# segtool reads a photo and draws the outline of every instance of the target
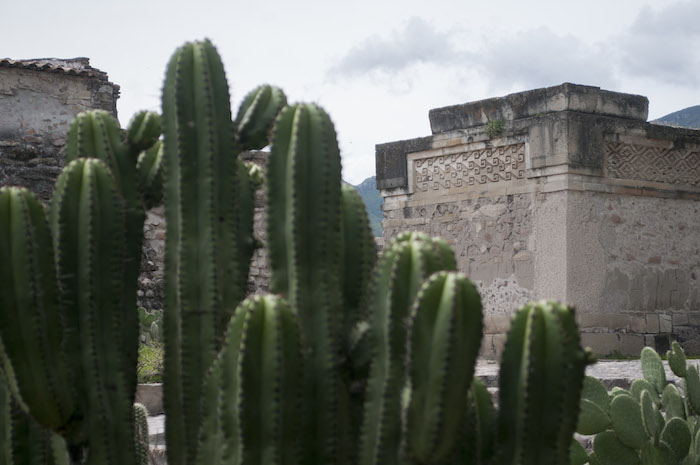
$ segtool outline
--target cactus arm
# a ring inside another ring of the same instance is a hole
[[[516,315],[509,331],[499,377],[500,391],[499,439],[502,447],[503,463],[533,464],[540,463],[565,464],[569,461],[568,453],[571,439],[577,423],[580,393],[582,389],[585,367],[590,361],[590,355],[581,349],[572,309],[557,303],[545,301],[524,306]]]
[[[295,315],[286,303],[276,296],[253,298],[251,309],[247,315],[239,363],[241,379],[239,403],[242,438],[242,465],[293,465],[299,461],[296,441],[300,413],[301,385],[301,356],[299,330]]]
[[[237,129],[238,137],[243,151],[261,149],[268,145],[270,131],[277,116],[287,102],[286,97],[281,89],[268,85],[261,85],[246,95],[240,107],[234,123]]]
[[[372,234],[364,203],[360,195],[352,186],[343,184],[342,188],[343,248],[343,301],[346,307],[344,313],[346,317],[343,326],[343,334],[349,334],[363,315],[367,297],[366,293],[376,259],[376,243]]]
[[[503,387],[512,386],[512,388],[499,389],[499,404],[498,431],[499,453],[502,458],[501,463],[506,464],[513,463],[518,454],[518,449],[523,439],[523,433],[522,428],[526,388],[523,384],[527,382],[527,378],[521,375],[523,366],[526,362],[530,345],[525,344],[531,323],[530,313],[526,311],[519,311],[515,316],[510,325],[502,358],[499,374],[499,385]]]
[[[163,177],[162,173],[163,171],[162,165],[163,155],[163,146],[161,141],[157,141],[154,145],[140,154],[137,163],[137,174],[142,197],[143,197],[146,208],[151,208],[162,203]]]
[[[196,454],[196,441],[188,445],[184,457],[181,452],[186,437],[199,437],[202,388],[201,384],[214,359],[213,352],[222,344],[226,325],[236,306],[245,293],[247,267],[242,266],[236,242],[241,234],[237,210],[239,190],[237,152],[230,111],[228,89],[222,63],[210,42],[187,43],[175,52],[168,67],[163,95],[165,207],[168,228],[166,236],[166,378],[182,386],[165,389],[166,404],[180,403],[172,424],[168,416],[169,458],[176,464],[192,462]],[[182,409],[182,420],[177,414]]]
[[[364,408],[364,418],[360,432],[359,455],[361,464],[393,463],[397,462],[401,436],[400,411],[400,398],[405,379],[405,363],[406,337],[405,322],[409,315],[409,309],[423,281],[432,273],[444,269],[450,270],[455,261],[450,250],[447,255],[440,244],[444,241],[432,239],[418,232],[398,235],[385,249],[378,263],[368,303],[370,328],[368,338],[373,349]]]
[[[122,319],[120,302],[125,230],[123,206],[115,181],[106,165],[96,159],[80,159],[72,162],[63,170],[59,184],[62,188],[56,191],[54,204],[59,219],[54,236],[55,240],[62,305],[68,315],[66,333],[74,333],[67,342],[68,357],[80,362],[81,377],[75,379],[87,405],[91,463],[134,463],[135,455],[133,436],[132,401],[135,390],[130,383],[135,364],[125,373],[127,355],[123,349],[125,343],[120,326]],[[131,309],[133,315],[138,326],[138,314]]]
[[[336,356],[340,348],[340,312],[341,286],[340,279],[341,243],[340,218],[341,199],[340,158],[335,132],[327,114],[317,106],[301,104],[285,108],[278,117],[273,134],[272,147],[268,168],[268,241],[270,245],[271,289],[282,294],[298,313],[302,334],[309,347],[309,356],[305,366],[307,385],[304,390],[306,411],[302,442],[302,463],[334,463],[348,459],[338,452],[347,446],[347,438],[338,439],[347,412],[342,412],[343,387],[336,365]]]
[[[148,412],[145,406],[139,403],[135,403],[133,406],[134,421],[135,425],[134,431],[135,435],[134,438],[138,459],[137,461],[138,465],[148,465],[149,461],[149,443],[148,416]]]
[[[137,282],[140,271],[140,260],[142,248],[143,226],[145,214],[138,190],[136,165],[138,152],[132,152],[122,138],[122,134],[117,121],[110,113],[102,110],[94,110],[79,114],[71,125],[66,150],[66,160],[69,162],[76,159],[92,157],[102,160],[109,167],[118,187],[124,203],[126,229],[124,234],[125,252],[122,257],[123,264],[120,285],[122,289],[119,295],[121,311],[118,327],[122,335],[122,345],[124,366],[122,370],[127,378],[127,384],[131,392],[131,403],[133,403],[136,384],[136,372],[132,369],[136,364],[138,356],[138,321],[133,309],[136,305]]]
[[[42,425],[56,430],[67,428],[76,407],[67,362],[62,353],[62,332],[63,324],[58,305],[58,293],[52,241],[44,209],[34,195],[22,188],[1,188],[0,193],[0,280],[3,284],[3,290],[0,294],[0,349],[2,365],[1,371],[7,379],[7,384],[24,408],[31,412]]]
[[[221,397],[232,400],[221,404],[221,421],[222,433],[225,440],[223,450],[222,463],[226,465],[237,465],[241,463],[242,445],[242,436],[239,412],[240,398],[240,377],[239,362],[241,347],[247,315],[253,303],[249,300],[244,300],[237,308],[232,317],[226,333],[224,344],[219,354],[217,362],[222,365],[221,382]]]
[[[162,125],[160,115],[154,112],[148,111],[140,111],[133,116],[127,128],[126,135],[126,140],[132,154],[137,154],[148,149],[155,144],[162,132]]]
[[[201,465],[216,464],[222,464],[224,449],[227,443],[224,439],[221,424],[222,415],[220,413],[222,406],[222,388],[221,384],[224,367],[221,359],[216,359],[212,365],[203,383],[202,406],[202,420],[195,464]]]
[[[418,294],[409,325],[409,351],[408,358],[410,390],[410,400],[405,413],[405,449],[410,459],[417,463],[441,463],[448,458],[457,443],[458,429],[466,407],[466,397],[473,375],[473,371],[482,336],[482,318],[480,298],[474,285],[463,275],[456,273],[441,272],[432,276],[423,286]]]
[[[165,272],[164,313],[163,317],[164,333],[164,368],[163,377],[164,385],[163,400],[166,413],[166,438],[169,460],[174,465],[185,465],[185,423],[183,413],[181,351],[180,344],[182,328],[179,312],[179,297],[178,288],[180,277],[180,264],[178,257],[181,239],[180,228],[172,226],[180,223],[179,192],[181,179],[179,174],[180,166],[177,137],[178,133],[177,112],[175,93],[176,88],[178,56],[174,55],[168,63],[163,91],[163,123],[165,135],[163,145],[163,175],[164,179],[163,192],[167,228],[164,259]]]

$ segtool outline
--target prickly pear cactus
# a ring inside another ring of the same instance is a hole
[[[581,413],[577,430],[581,434],[595,434],[594,453],[589,458],[591,464],[598,463],[603,465],[624,464],[670,464],[697,465],[700,461],[700,437],[697,433],[700,422],[692,406],[691,398],[696,392],[694,374],[698,372],[695,364],[687,365],[683,350],[675,341],[667,355],[672,372],[683,379],[685,400],[677,387],[667,381],[664,365],[658,354],[651,348],[644,348],[641,355],[641,362],[644,379],[634,380],[629,391],[618,388],[608,393],[600,382],[592,378],[587,378],[581,401]]]

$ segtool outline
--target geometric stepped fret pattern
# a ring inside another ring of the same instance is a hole
[[[612,178],[641,180],[689,186],[700,187],[700,152],[696,150],[678,149],[671,149],[613,142],[607,142],[606,147],[606,172],[608,177]]]
[[[525,160],[525,143],[519,143],[510,145],[473,150],[452,154],[414,160],[414,192],[441,191],[447,191],[467,186],[498,182],[524,178]]]

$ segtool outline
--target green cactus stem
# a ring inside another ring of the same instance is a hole
[[[146,150],[154,145],[162,133],[162,125],[160,115],[154,112],[146,111],[138,111],[132,118],[128,126],[126,134],[126,140],[132,152],[137,154]]]
[[[286,97],[282,90],[276,87],[268,85],[261,85],[246,95],[241,104],[234,123],[237,129],[238,137],[242,150],[259,150],[268,145],[270,132],[277,116],[287,103]]]
[[[407,338],[405,325],[411,305],[422,284],[432,273],[442,270],[456,270],[455,257],[449,248],[444,248],[444,241],[430,238],[422,233],[403,233],[391,241],[385,248],[377,264],[369,297],[369,320],[368,343],[372,351],[371,362],[365,400],[363,424],[359,444],[359,463],[364,465],[391,464],[399,463],[401,436],[401,397],[406,375],[405,363]]]
[[[245,168],[234,155],[238,153],[231,117],[228,87],[220,57],[209,41],[186,43],[176,51],[169,62],[163,92],[163,116],[164,136],[163,159],[166,224],[164,344],[165,342],[164,403],[169,413],[166,420],[166,435],[169,462],[174,465],[194,463],[201,420],[202,382],[211,367],[215,352],[222,344],[226,326],[236,306],[246,293],[247,271],[252,251],[252,217],[243,219],[241,209],[252,215],[253,208],[249,205],[242,207],[241,203],[252,202],[252,196],[241,194],[241,171]],[[247,255],[241,253],[241,241],[249,244]]]
[[[459,442],[451,463],[455,465],[486,465],[490,463],[494,454],[495,440],[496,411],[494,407],[491,395],[484,384],[477,376],[473,378],[467,398],[467,411],[461,427]]]
[[[140,154],[137,163],[137,174],[142,197],[143,197],[146,208],[151,208],[162,203],[163,191],[163,165],[162,161],[163,157],[163,147],[161,141],[157,141],[154,145]]]
[[[410,460],[417,464],[438,464],[444,462],[452,453],[457,443],[459,427],[467,406],[465,394],[469,389],[482,336],[482,310],[480,298],[475,286],[462,274],[451,272],[441,272],[435,274],[421,287],[409,322],[408,391],[410,396],[405,413],[404,449]]]
[[[139,461],[139,465],[149,465],[149,440],[148,417],[148,411],[144,405],[136,402],[133,406],[134,420],[135,425],[134,432],[135,434],[134,439],[136,447],[136,451]]]
[[[4,187],[0,189],[0,265],[0,282],[4,283],[0,297],[0,340],[2,371],[9,388],[25,410],[31,413],[38,422],[49,429],[74,431],[75,425],[72,420],[77,407],[70,376],[69,363],[61,349],[64,319],[58,309],[59,298],[52,240],[45,212],[42,206],[34,195],[24,188]]]
[[[271,273],[270,286],[272,291],[282,294],[298,314],[302,335],[309,349],[305,362],[305,406],[302,445],[302,463],[338,463],[349,459],[347,389],[340,377],[336,357],[341,349],[341,295],[341,195],[340,156],[333,124],[327,114],[315,105],[300,104],[284,108],[275,122],[267,171],[268,217],[267,236]]]
[[[582,350],[572,308],[553,302],[529,303],[518,311],[510,328],[502,360],[499,378],[499,402],[500,410],[498,431],[503,464],[532,465],[546,463],[555,465],[568,463],[570,442],[577,423],[579,400],[586,365],[592,361],[590,355]]]
[[[78,398],[87,405],[87,429],[90,463],[119,464],[135,463],[136,457],[134,443],[132,408],[135,386],[131,381],[137,364],[123,348],[138,344],[138,316],[131,305],[129,311],[137,325],[133,328],[122,325],[124,317],[121,306],[125,245],[125,217],[122,200],[115,180],[106,164],[99,160],[80,158],[70,163],[59,177],[52,201],[53,235],[56,253],[61,305],[65,315],[65,350],[71,366]]]
[[[362,318],[367,316],[367,295],[372,272],[376,261],[377,251],[376,243],[372,234],[364,202],[355,188],[343,183],[342,192],[343,269],[343,301],[346,307],[343,312],[345,319],[343,323],[343,334],[350,334]]]
[[[67,162],[82,158],[96,158],[103,161],[109,168],[116,182],[123,204],[126,229],[124,233],[125,248],[122,258],[122,276],[120,280],[121,291],[119,295],[121,311],[119,324],[126,336],[122,344],[124,366],[122,370],[128,378],[128,384],[131,394],[131,403],[133,403],[137,379],[133,368],[138,360],[138,322],[137,317],[132,310],[135,306],[142,247],[143,227],[145,216],[144,207],[139,191],[136,167],[138,152],[131,143],[125,143],[117,121],[110,113],[102,110],[94,110],[79,114],[70,126],[67,138],[65,158]],[[150,124],[150,135],[144,135],[148,130],[135,131],[133,126],[143,126],[143,121],[151,121],[160,119],[157,114],[142,112],[134,118],[126,135],[140,132],[139,148],[154,143],[160,133],[160,124]]]

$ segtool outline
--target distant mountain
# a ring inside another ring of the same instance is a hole
[[[371,177],[366,179],[358,185],[354,186],[361,196],[363,198],[369,218],[372,230],[375,236],[382,236],[382,228],[381,224],[383,217],[381,206],[384,201],[376,187],[376,176]]]
[[[700,105],[690,107],[671,113],[651,122],[654,123],[663,125],[681,127],[695,129],[700,129]]]

